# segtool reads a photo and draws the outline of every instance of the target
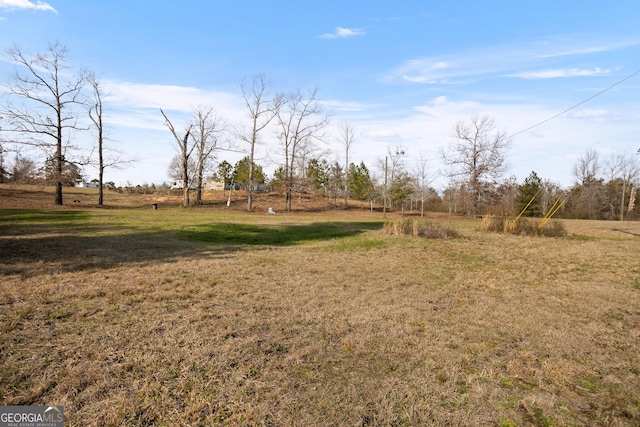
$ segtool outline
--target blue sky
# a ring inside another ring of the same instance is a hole
[[[604,160],[613,153],[631,155],[640,148],[640,75],[634,76],[565,114],[528,131],[519,133],[585,100],[640,70],[640,2],[632,0],[602,1],[417,1],[247,1],[144,1],[0,0],[0,47],[3,51],[15,43],[28,53],[46,50],[47,42],[58,41],[68,47],[72,65],[91,68],[103,81],[110,97],[106,98],[110,143],[137,160],[136,167],[107,171],[106,179],[120,184],[168,182],[167,165],[175,153],[170,132],[164,127],[159,110],[162,106],[179,129],[185,126],[193,106],[207,104],[232,123],[245,122],[238,81],[265,72],[278,92],[316,88],[334,124],[347,120],[359,130],[349,159],[366,162],[372,169],[389,147],[405,149],[407,166],[422,153],[435,173],[443,167],[438,151],[451,142],[450,131],[455,123],[480,113],[494,116],[497,127],[515,135],[507,156],[508,172],[522,182],[533,169],[542,177],[568,187],[573,181],[572,166],[586,150],[596,149]],[[260,152],[277,162],[279,151],[272,132],[264,133]],[[325,142],[331,158],[341,160],[343,155],[335,131]],[[0,75],[5,79],[13,67],[5,60],[0,61]],[[78,136],[78,145],[91,145],[90,135]],[[218,159],[237,160],[239,155],[220,153]],[[87,168],[87,179],[96,174]]]

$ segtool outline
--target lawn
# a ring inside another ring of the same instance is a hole
[[[213,208],[118,208],[12,209],[4,205],[0,212],[0,405],[65,405],[66,426],[166,425],[381,426],[393,425],[510,426],[636,426],[640,424],[640,223],[567,221],[568,238],[527,237],[479,232],[476,222],[454,218],[436,220],[460,231],[458,238],[432,239],[384,235],[381,215],[328,212],[272,216]]]

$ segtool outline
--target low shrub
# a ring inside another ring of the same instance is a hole
[[[395,219],[397,220],[385,222],[383,230],[385,234],[404,236],[416,236],[434,239],[443,238],[454,238],[459,237],[459,234],[453,227],[424,220],[410,219]]]
[[[483,231],[500,233],[505,231],[505,225],[509,218],[503,216],[491,215],[484,215],[481,222],[480,229]]]
[[[480,228],[482,231],[514,234],[519,235],[554,237],[559,237],[566,236],[567,233],[563,223],[555,220],[547,220],[536,218],[519,218],[517,221],[508,217],[500,216],[486,215],[482,220]]]

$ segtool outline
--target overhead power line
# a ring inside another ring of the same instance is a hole
[[[640,74],[640,70],[638,70],[633,73],[604,89],[584,100],[551,117],[513,134],[507,138],[511,138],[526,132],[544,124],[556,118],[561,116],[570,111],[584,104],[606,92],[639,74]]]

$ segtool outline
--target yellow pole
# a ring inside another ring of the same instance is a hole
[[[565,199],[559,204],[553,212],[540,223],[539,228],[542,228],[551,218],[566,202],[567,200]]]
[[[524,213],[528,207],[529,207],[536,197],[538,193],[537,192],[520,213],[514,220],[512,224],[512,226],[516,226],[515,225],[520,218]]]
[[[549,209],[547,213],[544,217],[545,219],[551,215],[552,215],[552,213],[557,204],[560,202],[560,198],[557,198],[557,199],[550,209]]]
[[[561,201],[559,197],[554,203],[552,206],[545,215],[543,219],[540,223],[538,227],[540,229],[544,226],[555,212],[554,210],[557,204]]]

